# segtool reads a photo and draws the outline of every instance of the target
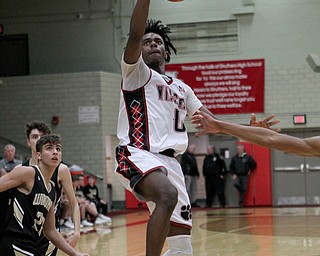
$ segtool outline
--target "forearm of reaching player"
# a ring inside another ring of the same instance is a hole
[[[69,237],[67,238],[67,242],[73,247],[75,247],[80,237],[80,213],[78,204],[76,200],[75,199],[76,204],[75,205],[71,204],[72,218],[74,225],[74,230],[73,234]]]
[[[302,139],[290,136],[284,134],[280,134],[272,130],[258,127],[254,127],[244,126],[227,122],[221,121],[216,121],[218,130],[222,132],[239,138],[245,141],[249,142],[265,147],[273,148],[281,151],[293,154],[304,156],[319,156],[320,143],[320,137],[316,137],[308,139]]]
[[[202,105],[199,109],[199,111],[201,111],[207,114],[213,118],[216,119],[218,119],[214,114],[205,107],[203,106]]]
[[[71,176],[68,167],[64,165],[60,165],[59,172],[59,178],[64,191],[68,199],[69,205],[71,209],[71,215],[74,225],[74,231],[73,235],[72,235],[67,238],[68,243],[72,246],[75,247],[80,237],[80,214],[78,202],[75,196],[74,190],[73,189]]]
[[[271,129],[277,132],[279,132],[282,130],[279,128],[273,128],[275,124],[276,125],[281,121],[277,119],[276,120],[274,114],[268,116],[262,120],[258,120],[257,121],[256,116],[253,112],[251,115],[251,118],[249,124],[243,124],[241,125],[247,126],[251,126],[260,127],[264,128]],[[218,118],[205,107],[203,105],[199,110],[209,115],[213,118],[219,120],[221,120]]]
[[[203,112],[211,117],[216,120],[219,120],[213,113],[206,108],[206,107],[203,106],[199,108],[199,111]],[[220,131],[219,134],[227,134],[222,131]],[[194,113],[196,114],[199,112]]]
[[[28,168],[20,166],[18,166],[15,168],[10,172],[0,177],[0,192],[1,192],[17,187],[22,187],[23,191],[27,194],[29,192],[33,185],[34,172],[33,168]],[[22,172],[25,175],[21,175]]]
[[[134,8],[131,18],[130,25],[130,29],[128,41],[125,49],[124,56],[124,61],[129,64],[131,64],[136,63],[138,59],[141,54],[141,49],[142,45],[141,41],[144,34],[145,29],[145,25],[148,17],[149,11],[150,0],[138,0]]]
[[[76,255],[77,251],[69,244],[67,243],[60,233],[55,230],[56,229],[52,229],[50,230],[45,232],[45,235],[47,238],[49,240],[59,249],[68,255]]]
[[[131,39],[137,38],[137,42],[138,40],[139,42],[144,34],[145,28],[145,24],[148,17],[149,11],[150,0],[137,0],[136,4],[132,13],[130,24],[130,31],[129,38],[133,38]]]
[[[70,245],[69,245],[59,232],[56,230],[55,225],[54,205],[53,203],[46,217],[44,224],[44,228],[43,230],[44,234],[47,238],[49,240],[59,249],[64,252],[68,255],[77,255],[77,251]]]

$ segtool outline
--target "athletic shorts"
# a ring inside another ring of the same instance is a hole
[[[20,239],[16,237],[14,237],[4,236],[1,242],[0,249],[0,255],[13,256],[18,256],[16,255],[23,256],[43,256],[44,254],[39,250],[38,249],[36,244],[28,240],[24,239]]]
[[[190,201],[186,190],[184,176],[179,163],[174,157],[171,157],[160,154],[152,153],[148,151],[129,146],[118,146],[116,150],[116,157],[118,165],[116,171],[121,182],[125,187],[127,189],[132,192],[139,201],[146,201],[141,195],[137,194],[134,190],[135,185],[147,174],[155,170],[166,169],[169,181],[175,186],[178,191],[178,201],[170,220],[172,224],[186,227],[191,229],[192,225],[192,218]],[[152,213],[155,207],[154,203],[148,200],[147,204],[150,212]]]

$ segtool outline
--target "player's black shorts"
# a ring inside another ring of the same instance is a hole
[[[43,252],[39,251],[35,243],[32,242],[25,239],[21,239],[16,237],[11,237],[6,235],[2,238],[0,246],[0,255],[11,256],[22,255],[31,256],[29,255],[36,256],[43,256]]]

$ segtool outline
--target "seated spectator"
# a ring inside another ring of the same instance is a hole
[[[60,202],[60,208],[58,213],[59,223],[62,228],[69,228],[73,229],[74,227],[74,225],[72,221],[71,213],[71,209],[68,198],[67,198],[66,194],[62,192],[62,194]]]
[[[106,220],[102,219],[99,215],[95,204],[86,199],[83,193],[83,188],[81,185],[81,178],[83,178],[83,175],[76,175],[72,177],[72,179],[76,197],[79,205],[80,210],[81,224],[81,225],[86,227],[90,227],[96,224],[96,225],[106,223]],[[94,224],[90,221],[88,217],[90,217],[94,220]]]
[[[99,197],[99,192],[98,188],[95,184],[95,178],[93,175],[89,175],[88,179],[88,183],[83,189],[84,196],[91,202],[92,202],[95,204],[99,214],[98,216],[103,219],[111,223],[112,221],[110,217],[105,216],[105,215],[107,212],[107,203]]]
[[[69,168],[69,170],[72,176],[77,175],[81,175],[79,174],[83,175],[83,168],[78,165],[73,164],[73,166],[72,164]]]

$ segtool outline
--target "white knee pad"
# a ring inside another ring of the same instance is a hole
[[[167,242],[169,249],[162,255],[165,256],[180,256],[193,255],[193,252],[191,242],[191,236],[189,235],[179,235],[175,236],[167,237]]]

